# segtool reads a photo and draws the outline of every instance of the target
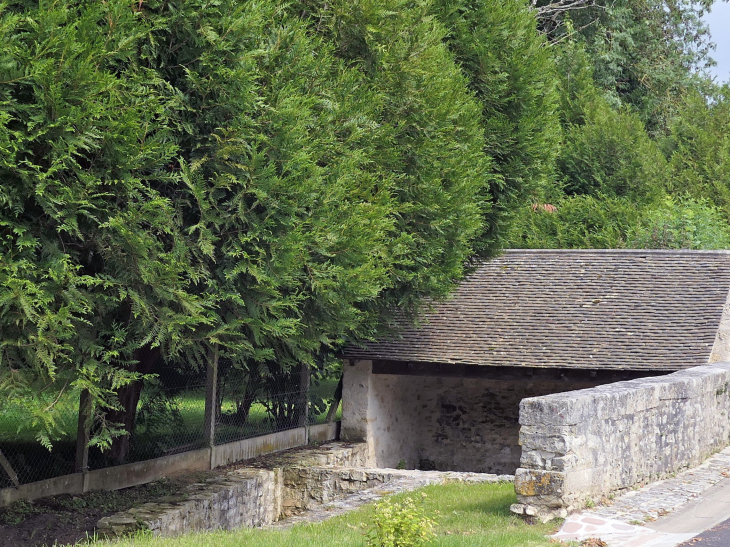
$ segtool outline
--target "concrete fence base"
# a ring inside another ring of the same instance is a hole
[[[521,463],[515,477],[515,488],[519,502],[511,507],[513,512],[546,520],[564,516],[585,506],[589,500],[596,501],[607,495],[636,487],[699,464],[710,455],[726,446],[730,439],[730,363],[715,363],[664,376],[620,382],[589,389],[525,399],[520,404],[520,443],[522,447]]]
[[[255,457],[305,445],[311,442],[326,442],[337,438],[339,423],[332,423],[292,429],[276,433],[154,459],[80,473],[76,473],[8,488],[0,489],[0,508],[19,500],[31,500],[54,495],[67,494],[76,495],[95,490],[115,490],[149,483],[162,477],[183,471],[208,470]]]

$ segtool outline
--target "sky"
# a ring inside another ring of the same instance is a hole
[[[711,55],[717,62],[717,66],[711,68],[711,72],[716,78],[717,83],[730,81],[730,3],[716,0],[710,13],[705,15],[704,19],[708,23],[713,41],[716,45],[716,49]]]

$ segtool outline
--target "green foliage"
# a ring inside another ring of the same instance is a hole
[[[691,93],[685,97],[671,128],[671,133],[664,143],[669,157],[670,177],[670,191],[676,194],[687,193],[699,200],[707,199],[721,210],[726,219],[730,221],[730,134],[727,129],[730,125],[730,90],[727,85],[719,88],[708,97],[699,93]]]
[[[565,197],[554,202],[556,210],[552,212],[540,206],[521,208],[511,229],[509,243],[514,248],[632,248],[655,249],[730,249],[730,227],[720,211],[706,200],[696,200],[690,197],[674,198],[670,196],[660,203],[639,207],[632,200],[598,195],[579,195]]]
[[[577,195],[565,197],[552,203],[556,208],[555,212],[547,211],[538,205],[537,207],[526,206],[519,209],[509,235],[508,243],[513,248],[619,248],[625,246],[627,234],[639,219],[640,211],[632,201],[625,198],[608,197],[599,195]]]
[[[720,211],[705,200],[697,200],[686,197],[677,199],[668,197],[660,206],[647,209],[643,214],[639,225],[632,229],[628,237],[627,246],[634,248],[659,249],[730,249],[730,227]]]
[[[506,2],[495,0],[435,0],[433,10],[448,30],[446,41],[469,80],[469,86],[482,106],[482,126],[485,153],[494,159],[494,177],[490,186],[491,199],[494,205],[488,217],[489,237],[496,238],[506,224],[505,214],[554,177],[554,164],[560,141],[560,128],[557,115],[558,102],[555,68],[551,52],[537,28],[536,16],[524,1]]]
[[[583,44],[573,39],[567,39],[554,46],[558,78],[558,93],[560,102],[559,115],[564,128],[586,124],[586,113],[590,111],[594,104],[604,103],[605,101],[593,78],[594,68],[590,58]],[[572,33],[572,25],[567,22],[568,31]]]
[[[176,223],[176,213],[170,201],[155,188],[154,181],[171,181],[166,168],[176,152],[169,120],[180,104],[157,74],[140,68],[135,61],[138,47],[145,36],[145,23],[122,2],[58,2],[46,5],[6,3],[0,11],[0,37],[5,45],[0,53],[0,280],[0,389],[6,402],[25,406],[29,423],[40,426],[39,440],[48,446],[56,433],[55,402],[40,405],[33,395],[40,389],[61,395],[69,388],[90,390],[101,410],[114,408],[113,391],[141,376],[125,367],[135,347],[147,344],[164,344],[172,353],[183,331],[200,322],[198,298],[182,290],[198,275]],[[115,428],[107,423],[100,431],[112,433]]]
[[[95,405],[94,443],[106,448],[122,432],[119,416],[135,414],[116,399],[120,388],[138,389],[162,361],[202,365],[216,354],[229,367],[262,374],[319,364],[321,356],[345,341],[373,337],[396,308],[414,313],[424,298],[447,295],[475,249],[488,254],[496,243],[483,241],[484,217],[490,212],[491,159],[485,154],[479,107],[444,40],[448,32],[431,15],[430,3],[383,0],[315,4],[310,14],[272,1],[151,1],[140,4],[62,0],[51,4],[11,3],[0,14],[0,36],[5,44],[0,57],[0,283],[0,385],[7,403],[22,406],[46,446],[59,434],[54,406],[32,396],[41,386],[52,394],[89,389]]]
[[[588,4],[584,9],[542,11],[540,23],[552,41],[560,42],[573,37],[583,44],[590,58],[595,82],[602,93],[614,107],[626,106],[638,115],[652,135],[662,134],[674,116],[676,104],[684,93],[701,85],[698,77],[710,61],[709,33],[702,16],[711,4],[712,0],[600,0]],[[541,0],[538,7],[551,2]]]
[[[387,283],[388,245],[393,234],[391,181],[370,170],[380,129],[372,111],[379,102],[355,70],[347,69],[331,56],[331,47],[320,38],[307,36],[305,25],[286,16],[271,3],[209,6],[185,2],[185,9],[175,10],[167,4],[158,14],[156,48],[148,59],[183,96],[186,104],[179,137],[187,156],[180,173],[186,188],[177,196],[186,232],[196,241],[199,259],[210,275],[194,289],[214,300],[215,318],[207,334],[210,343],[221,345],[223,356],[237,362],[275,362],[284,368],[310,361],[322,345],[332,345],[356,328],[362,319],[359,303],[374,299]],[[203,360],[206,352],[193,345],[188,358]]]
[[[650,139],[638,117],[625,110],[615,111],[601,101],[591,104],[584,114],[586,122],[582,125],[571,125],[566,132],[565,142],[558,159],[559,170],[565,181],[565,189],[568,194],[602,194],[609,197],[629,198],[638,203],[648,203],[661,196],[667,172],[665,159],[656,143]]]
[[[407,497],[400,502],[392,502],[388,497],[375,504],[374,508],[375,512],[371,529],[368,536],[368,547],[418,547],[427,543],[432,538],[436,536],[433,530],[435,526],[435,521],[426,515],[422,506],[416,503],[412,497]],[[420,494],[425,497],[425,493]]]
[[[448,293],[463,272],[464,260],[478,245],[485,254],[495,247],[495,242],[478,244],[483,231],[483,218],[490,210],[488,189],[490,160],[484,153],[478,105],[467,90],[467,82],[444,43],[447,32],[431,15],[431,2],[404,0],[369,0],[324,2],[312,0],[291,4],[291,12],[304,15],[313,34],[325,37],[333,43],[336,55],[360,73],[359,89],[370,89],[374,94],[368,101],[375,108],[373,121],[379,128],[371,164],[375,176],[392,183],[394,234],[385,250],[390,261],[388,286],[378,300],[365,304],[364,308],[379,317],[388,317],[397,306],[402,312],[415,312],[424,296],[440,297]]]

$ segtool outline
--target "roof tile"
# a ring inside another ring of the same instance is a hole
[[[420,328],[407,324],[401,326],[399,339],[371,343],[365,348],[350,346],[344,352],[345,357],[354,358],[504,366],[652,370],[677,370],[708,363],[730,286],[730,253],[725,251],[563,250],[510,251],[480,266],[462,282],[449,300],[436,304],[433,310],[425,314]]]

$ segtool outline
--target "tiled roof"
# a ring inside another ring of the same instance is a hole
[[[400,329],[400,339],[369,344],[366,348],[348,347],[344,353],[345,357],[383,360],[504,366],[649,370],[677,370],[708,363],[730,287],[730,252],[720,251],[567,250],[512,250],[482,265],[461,283],[451,299],[438,305],[427,314],[420,328],[406,325]]]

